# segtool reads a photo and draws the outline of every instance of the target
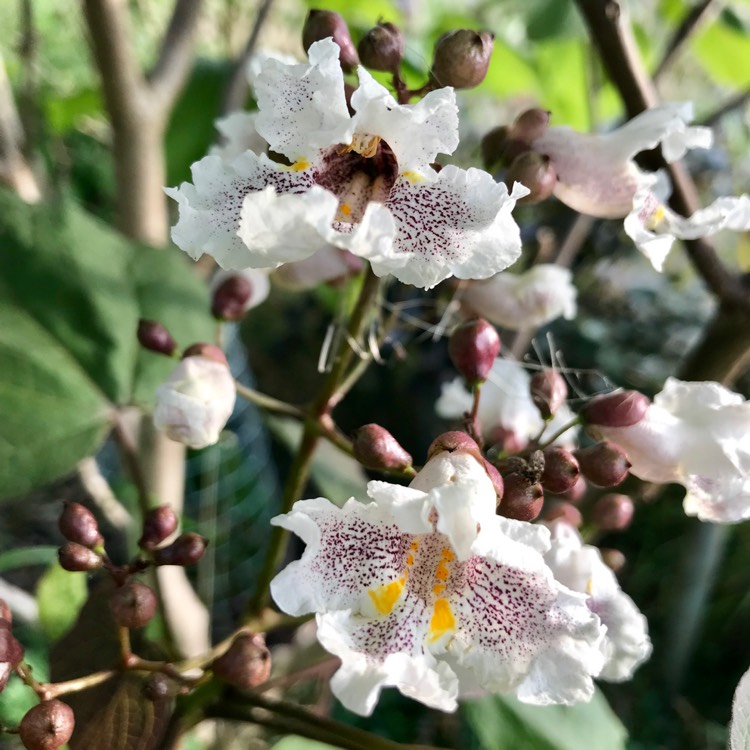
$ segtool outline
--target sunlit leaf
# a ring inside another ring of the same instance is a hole
[[[46,633],[50,640],[56,640],[69,630],[78,616],[79,611],[87,598],[86,574],[68,572],[56,563],[49,567],[39,581],[36,591],[36,596],[39,609],[39,618]]]

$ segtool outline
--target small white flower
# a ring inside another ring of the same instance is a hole
[[[750,404],[739,395],[714,382],[684,382],[670,377],[648,409],[644,418],[634,426],[615,428],[597,428],[605,438],[619,445],[625,450],[632,465],[630,472],[644,480],[661,483],[676,482],[684,485],[688,491],[684,501],[685,512],[706,521],[730,523],[750,518]]]
[[[597,675],[603,662],[600,646],[603,630],[598,617],[586,606],[586,595],[570,591],[555,580],[541,555],[549,549],[549,534],[546,528],[495,516],[495,489],[479,462],[467,453],[437,453],[408,488],[383,482],[368,483],[369,504],[350,499],[341,510],[322,498],[297,502],[292,511],[272,521],[296,533],[308,544],[302,559],[290,565],[272,581],[272,595],[283,611],[294,615],[317,612],[318,637],[323,646],[343,660],[331,684],[334,693],[348,709],[367,715],[373,711],[382,686],[395,686],[404,694],[440,710],[455,710],[457,697],[466,691],[515,692],[522,701],[535,704],[570,703],[589,700],[593,690],[592,675]]]
[[[526,445],[530,439],[537,438],[545,426],[545,421],[532,400],[530,389],[530,376],[522,366],[512,360],[497,358],[494,363],[486,383],[482,386],[478,414],[484,436],[491,440],[494,431],[498,428],[513,434],[522,445]],[[472,407],[473,398],[467,389],[462,378],[457,378],[443,385],[441,394],[436,405],[437,414],[445,418],[459,418]],[[573,412],[564,404],[549,422],[544,434],[551,435],[573,419]],[[569,448],[575,447],[577,428],[570,428],[554,444]]]
[[[601,649],[606,662],[598,678],[609,681],[620,682],[631,678],[636,668],[649,658],[652,650],[647,621],[630,597],[621,590],[615,574],[603,561],[597,547],[584,544],[577,530],[560,519],[546,524],[551,532],[551,549],[543,556],[558,581],[569,588],[587,594],[589,608],[599,616],[606,629],[606,634],[601,643]]]
[[[157,388],[153,418],[156,428],[165,432],[169,438],[195,449],[201,448],[216,443],[233,410],[236,396],[234,380],[226,364],[201,356],[189,356],[181,360],[164,384]]]
[[[529,191],[517,184],[511,193],[482,170],[447,166],[437,173],[431,166],[438,153],[452,153],[458,144],[457,111],[453,89],[433,90],[415,105],[401,105],[361,67],[358,87],[351,100],[355,115],[351,118],[346,104],[338,46],[329,39],[311,45],[308,64],[291,65],[268,59],[255,82],[259,111],[254,126],[273,151],[286,157],[292,166],[283,165],[248,150],[230,160],[214,153],[193,165],[193,183],[166,191],[180,204],[180,218],[172,233],[173,241],[194,258],[208,252],[223,268],[272,267],[306,258],[332,244],[369,260],[378,276],[392,273],[403,282],[429,288],[452,275],[461,278],[486,278],[514,263],[520,253],[520,231],[510,215],[516,200]]]
[[[570,270],[554,264],[539,264],[520,274],[500,273],[489,279],[471,284],[466,291],[463,299],[469,307],[495,324],[513,330],[539,327],[561,316],[570,319],[575,317],[577,310],[576,304],[577,292],[572,282],[572,274]]]

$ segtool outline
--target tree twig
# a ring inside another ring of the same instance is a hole
[[[750,88],[746,88],[730,98],[715,110],[704,117],[700,122],[701,126],[712,127],[719,123],[723,117],[731,112],[744,106],[750,99]]]

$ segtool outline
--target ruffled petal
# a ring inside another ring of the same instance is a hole
[[[353,125],[345,100],[343,74],[339,62],[339,47],[329,38],[313,44],[309,50],[309,64],[289,65],[274,59],[266,59],[261,72],[255,80],[255,91],[259,109],[256,125],[257,130],[275,152],[283,154],[293,162],[312,160],[319,150],[337,144],[350,142],[353,131]]]
[[[217,155],[226,160],[231,160],[248,150],[258,154],[263,153],[267,147],[267,143],[258,133],[255,126],[258,112],[234,112],[216,121],[215,126],[221,137],[221,145],[211,147],[208,154]]]
[[[296,502],[290,513],[275,517],[271,523],[295,532],[307,545],[302,558],[286,567],[271,583],[271,595],[282,610],[294,615],[359,607],[370,591],[377,592],[380,587],[399,580],[403,575],[412,539],[393,522],[389,513],[374,503],[363,504],[351,498],[341,509],[323,498]],[[388,592],[393,606],[401,590],[397,587]]]
[[[334,282],[341,280],[361,270],[362,263],[358,258],[347,251],[331,246],[326,246],[316,252],[308,258],[301,261],[284,264],[273,273],[273,281],[280,286],[294,290],[302,290],[312,288],[323,282]]]
[[[447,165],[435,178],[399,177],[385,205],[394,216],[397,231],[394,241],[395,254],[407,257],[406,265],[397,265],[389,260],[373,267],[378,274],[391,273],[402,282],[429,289],[450,276],[479,279],[488,277],[507,267],[519,257],[521,251],[520,230],[510,214],[517,199],[527,194],[526,188],[516,184],[511,195],[487,173],[476,169],[463,170]]]
[[[695,475],[689,475],[684,482],[687,492],[682,504],[687,515],[696,516],[702,521],[716,523],[736,523],[750,518],[750,475],[734,475],[720,478]]]
[[[258,265],[254,252],[246,246],[237,234],[240,227],[240,218],[245,198],[270,186],[279,193],[297,193],[307,191],[313,184],[309,171],[295,171],[272,162],[264,156],[257,156],[251,152],[246,152],[228,163],[215,155],[209,155],[192,166],[193,184],[184,183],[178,188],[166,188],[165,192],[179,203],[179,221],[172,229],[171,235],[174,242],[195,260],[205,253],[213,256],[222,267],[235,270]],[[279,260],[270,260],[268,267],[278,265]]]
[[[352,106],[356,113],[354,119],[356,132],[363,136],[379,136],[390,146],[397,160],[400,172],[411,171],[419,172],[434,161],[438,153],[452,154],[458,145],[458,111],[453,88],[443,88],[429,93],[415,105],[400,105],[387,90],[373,79],[369,72],[359,67],[359,86],[352,96]]]

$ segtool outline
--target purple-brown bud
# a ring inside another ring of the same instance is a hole
[[[450,338],[448,350],[451,360],[458,371],[470,386],[485,381],[501,348],[500,338],[495,328],[486,320],[479,318],[474,318],[463,323],[454,330]]]
[[[545,369],[534,374],[530,381],[530,392],[532,400],[544,419],[549,419],[554,416],[567,399],[568,389],[564,378],[557,370]]]
[[[24,654],[24,649],[21,643],[16,639],[12,633],[10,620],[4,618],[0,620],[0,693],[4,689],[12,672],[23,658]]]
[[[19,734],[22,742],[27,750],[57,750],[65,745],[73,734],[75,719],[72,709],[66,704],[59,700],[55,699],[41,702],[26,713],[19,726]]]
[[[144,319],[140,319],[138,323],[137,334],[138,340],[142,347],[150,351],[168,356],[172,356],[178,347],[176,342],[164,325],[156,321]]]
[[[549,125],[551,112],[540,108],[531,108],[521,113],[513,122],[509,129],[511,137],[521,142],[531,146],[535,140],[542,136],[546,131]]]
[[[488,437],[488,443],[496,446],[496,450],[500,453],[511,455],[521,452],[528,445],[528,439],[527,437],[501,426],[495,426],[491,431]]]
[[[518,203],[534,204],[544,201],[552,195],[557,182],[557,176],[556,171],[549,157],[533,151],[525,151],[515,158],[509,168],[505,180],[506,184],[512,187],[514,182],[519,182],[529,189],[530,193],[519,200]]]
[[[600,487],[612,487],[622,482],[627,476],[631,464],[628,460],[625,452],[618,446],[607,441],[603,441],[583,449],[576,451],[575,455],[578,460],[581,473],[593,484]]]
[[[103,539],[99,531],[98,523],[92,512],[81,504],[73,502],[66,502],[58,523],[59,529],[63,536],[70,541],[91,548],[101,544]]]
[[[8,623],[12,623],[12,612],[9,606],[5,600],[0,599],[0,620],[4,620]]]
[[[583,476],[579,475],[578,479],[570,489],[560,494],[560,498],[568,502],[575,504],[579,503],[585,496],[588,490],[588,485]]]
[[[109,601],[110,609],[114,618],[118,625],[128,628],[140,628],[146,625],[155,614],[157,606],[157,599],[153,590],[148,586],[138,581],[130,580],[112,594]]]
[[[213,344],[205,343],[196,343],[191,345],[183,352],[182,359],[192,356],[200,356],[224,365],[228,367],[226,356],[221,348]]]
[[[271,655],[265,643],[263,636],[259,634],[240,633],[233,641],[228,650],[213,662],[213,670],[216,676],[228,683],[240,689],[248,690],[254,688],[268,680],[271,669]]]
[[[427,452],[428,460],[440,452],[448,452],[463,451],[469,453],[479,460],[482,458],[481,450],[475,440],[469,436],[466,432],[458,431],[448,431],[437,437],[430,445]]]
[[[149,678],[143,686],[143,693],[145,698],[152,702],[160,701],[168,698],[174,694],[175,690],[175,682],[163,673],[155,672]]]
[[[570,451],[558,446],[553,446],[544,450],[544,467],[540,483],[550,492],[559,494],[570,490],[576,483],[580,474],[578,461]]]
[[[330,37],[340,47],[340,63],[345,72],[351,72],[359,63],[357,51],[351,38],[348,26],[342,16],[335,12],[313,9],[309,11],[304,25],[302,35],[302,43],[306,52],[314,42]]]
[[[358,44],[358,51],[361,62],[365,67],[375,70],[393,73],[397,73],[404,54],[404,39],[402,33],[394,24],[387,22],[381,22],[368,31]]]
[[[494,34],[485,31],[481,32],[465,29],[459,29],[447,33],[441,36],[436,43],[431,71],[432,78],[441,86],[451,86],[457,89],[473,88],[481,84],[485,77],[488,69],[494,44]]]
[[[203,556],[208,544],[208,540],[193,531],[182,534],[169,545],[153,551],[153,561],[157,566],[166,565],[189,566],[197,563]]]
[[[585,423],[596,426],[611,427],[624,427],[634,425],[643,419],[650,404],[648,397],[638,391],[628,390],[620,390],[612,393],[596,396],[586,403],[579,414]]]
[[[577,529],[582,525],[583,519],[581,512],[573,504],[566,502],[556,503],[548,509],[544,509],[543,520],[549,522],[559,520]]]
[[[626,556],[619,550],[611,548],[605,548],[600,550],[604,562],[613,572],[618,573],[626,566]]]
[[[502,476],[496,467],[486,459],[482,457],[482,463],[488,476],[492,482],[496,493],[496,503],[499,504],[503,498],[504,492],[504,481]]]
[[[505,154],[510,142],[510,134],[508,126],[501,125],[493,128],[484,135],[481,141],[480,146],[481,157],[484,165],[489,171],[494,171],[505,163]],[[525,150],[529,147],[525,147],[521,150]]]
[[[247,277],[239,274],[226,277],[213,292],[211,308],[212,315],[218,320],[229,321],[238,321],[242,319],[249,308],[253,293],[253,285]]]
[[[74,542],[67,542],[59,548],[58,553],[59,562],[62,568],[68,571],[75,572],[89,572],[101,568],[103,563],[101,556],[89,548]]]
[[[377,424],[371,423],[358,428],[354,434],[353,449],[355,458],[364,466],[371,469],[389,471],[403,471],[412,466],[412,457],[398,442],[390,432]]]
[[[143,532],[138,544],[142,549],[151,549],[157,546],[171,535],[178,528],[178,519],[175,513],[169,505],[163,505],[152,509],[146,514],[143,523]]]
[[[497,510],[499,515],[509,518],[522,521],[533,521],[538,517],[542,509],[544,501],[544,494],[541,484],[531,482],[521,474],[513,473],[504,477],[504,492],[502,500]]]
[[[623,531],[630,525],[634,512],[634,505],[632,500],[628,495],[613,493],[609,493],[601,497],[593,506],[591,519],[593,524],[603,531]]]

